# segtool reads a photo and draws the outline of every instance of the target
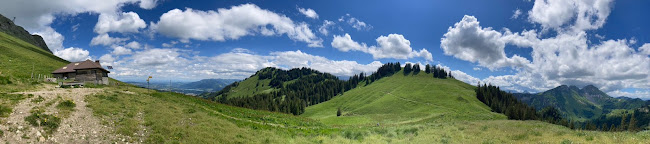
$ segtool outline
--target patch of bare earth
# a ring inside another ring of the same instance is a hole
[[[4,120],[0,126],[0,130],[4,131],[4,135],[0,136],[0,143],[109,143],[118,141],[118,138],[112,132],[112,128],[102,125],[98,119],[92,115],[92,110],[86,106],[87,104],[84,100],[86,96],[104,91],[102,89],[84,88],[63,89],[59,88],[45,88],[38,91],[16,93],[25,95],[32,94],[34,95],[25,99],[15,106],[12,114]],[[34,126],[25,121],[25,117],[31,115],[30,111],[35,107],[39,107],[45,110],[44,114],[54,115],[62,119],[58,128],[50,134],[45,131],[42,127]],[[62,115],[56,107],[62,100],[72,100],[76,105],[73,111],[66,116]],[[41,97],[45,100],[39,102],[35,102],[31,100]]]

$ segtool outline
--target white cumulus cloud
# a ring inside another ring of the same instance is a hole
[[[397,34],[390,34],[387,36],[381,36],[376,39],[377,46],[368,46],[364,43],[359,43],[351,39],[350,35],[346,33],[344,36],[334,35],[334,39],[331,43],[332,47],[344,52],[353,51],[359,51],[373,55],[373,59],[389,58],[402,59],[406,59],[416,57],[421,57],[429,61],[433,61],[432,54],[425,49],[424,48],[419,51],[413,50],[410,45],[411,45],[410,41],[406,39],[403,35]]]
[[[88,59],[92,59],[89,56],[89,51],[79,48],[69,47],[71,48],[68,48],[60,50],[53,52],[54,54],[55,55],[63,59],[73,62],[83,61]]]
[[[309,18],[318,19],[319,16],[318,15],[313,9],[307,8],[308,9],[302,8],[298,8],[298,11],[304,15]]]
[[[145,28],[147,25],[139,16],[136,12],[126,12],[122,13],[111,14],[105,13],[99,15],[98,21],[95,26],[94,31],[97,33],[102,34],[110,32],[129,33],[133,33],[137,32],[141,29]]]
[[[234,6],[229,9],[221,8],[216,11],[207,11],[195,10],[188,8],[185,10],[173,9],[163,14],[158,22],[152,23],[150,27],[161,34],[171,37],[179,38],[182,41],[188,41],[191,39],[204,40],[222,41],[241,38],[240,37],[259,34],[267,36],[276,35],[287,35],[290,39],[307,43],[309,47],[322,47],[322,39],[317,37],[312,31],[306,23],[296,23],[286,16],[278,14],[268,10],[263,9],[253,4],[241,4],[243,5]]]
[[[102,45],[106,46],[117,45],[121,44],[128,40],[130,38],[115,38],[106,33],[104,33],[92,38],[90,45],[92,46],[97,45]]]
[[[450,55],[460,59],[472,62],[477,62],[482,66],[492,69],[509,66],[514,67],[526,67],[531,61],[517,55],[507,58],[504,51],[506,43],[512,43],[524,45],[529,45],[530,43],[528,39],[524,38],[517,33],[515,34],[510,33],[506,35],[494,30],[490,27],[484,28],[479,25],[479,21],[473,16],[465,15],[460,22],[455,23],[453,27],[449,27],[448,32],[444,34],[441,40],[441,47],[443,50],[445,55]]]

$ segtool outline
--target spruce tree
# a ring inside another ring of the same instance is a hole
[[[430,64],[426,64],[425,68],[425,72],[426,74],[430,74],[431,72],[431,68]]]
[[[630,131],[636,131],[636,120],[634,114],[631,114],[631,119],[630,117],[628,129]]]
[[[625,124],[626,120],[626,117],[628,116],[624,115],[623,115],[621,119],[621,122],[618,128],[619,128],[619,131],[623,131],[626,130],[627,125]]]

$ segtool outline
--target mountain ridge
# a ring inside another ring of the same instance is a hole
[[[13,21],[6,17],[0,14],[0,31],[13,36],[31,44],[40,48],[50,53],[52,53],[52,51],[50,50],[45,42],[41,36],[36,34],[32,35],[22,27],[15,24]]]

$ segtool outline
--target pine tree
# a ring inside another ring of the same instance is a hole
[[[630,117],[628,129],[630,131],[636,131],[636,120],[634,114],[631,114],[631,119]]]
[[[419,64],[414,64],[413,67],[413,75],[417,75],[421,70]]]
[[[430,64],[427,64],[425,67],[425,72],[426,74],[430,74],[431,72],[431,68]]]
[[[624,123],[626,122],[626,117],[628,116],[624,115],[623,115],[621,119],[621,122],[618,128],[619,128],[619,131],[623,131],[626,130],[626,126],[628,126]]]
[[[412,66],[411,63],[407,63],[404,68],[404,75],[408,75],[411,71],[412,70]]]
[[[434,78],[438,78],[439,76],[438,70],[437,66],[433,66],[433,70],[432,73],[433,71],[433,76]]]

